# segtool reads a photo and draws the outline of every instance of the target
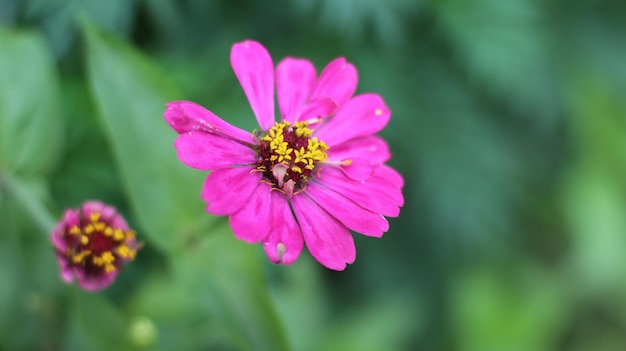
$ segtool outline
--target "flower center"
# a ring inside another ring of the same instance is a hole
[[[121,260],[133,260],[136,254],[136,250],[127,244],[135,237],[135,231],[125,231],[118,228],[115,228],[100,220],[101,214],[96,212],[91,214],[88,218],[81,219],[80,227],[75,225],[65,230],[64,237],[68,246],[67,255],[71,262],[76,265],[83,265],[88,274],[96,274],[104,272],[108,273],[116,270],[121,264]]]
[[[289,197],[296,193],[305,189],[311,174],[319,162],[326,161],[328,145],[315,137],[311,138],[312,130],[308,128],[308,122],[294,122],[284,121],[280,123],[276,123],[265,135],[260,136],[259,151],[259,158],[256,170],[262,172],[266,181],[270,183],[274,189],[282,191]]]

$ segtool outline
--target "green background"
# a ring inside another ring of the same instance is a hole
[[[477,351],[626,350],[626,74],[626,2],[619,0],[487,0],[465,1],[357,0],[229,1],[175,0],[0,0],[0,350],[457,350]],[[381,93],[393,113],[388,127],[379,134],[387,139],[394,154],[390,164],[404,174],[406,202],[399,218],[390,219],[391,229],[381,240],[356,235],[357,261],[343,272],[328,271],[305,252],[293,266],[274,266],[265,258],[261,245],[249,245],[234,239],[225,219],[207,215],[198,196],[205,173],[189,169],[178,161],[172,145],[176,135],[162,119],[165,103],[179,98],[199,102],[231,123],[252,131],[256,121],[228,63],[231,44],[249,38],[261,41],[277,62],[286,55],[310,58],[320,71],[329,60],[343,55],[359,69],[359,92]],[[65,208],[76,207],[91,198],[117,206],[146,245],[108,290],[90,294],[61,282],[48,233]]]

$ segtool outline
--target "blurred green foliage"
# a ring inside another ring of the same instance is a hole
[[[626,175],[626,3],[619,0],[538,1],[456,0],[294,0],[278,4],[260,1],[146,0],[125,1],[1,0],[0,9],[0,350],[495,350],[625,350],[626,341]],[[197,101],[237,126],[251,130],[256,123],[228,62],[230,45],[246,38],[259,39],[277,62],[286,55],[311,58],[319,70],[334,57],[345,56],[360,70],[359,92],[380,92],[394,113],[389,125],[381,134],[391,143],[393,165],[406,177],[406,205],[383,239],[357,237],[358,260],[344,272],[328,272],[305,253],[292,267],[274,266],[265,259],[260,245],[248,245],[234,239],[225,219],[206,215],[198,195],[205,173],[188,169],[177,160],[172,146],[175,136],[162,119],[165,102],[179,98]],[[63,210],[97,198],[119,207],[146,246],[107,291],[91,294],[61,283],[48,233]]]

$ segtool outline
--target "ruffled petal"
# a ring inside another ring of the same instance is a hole
[[[300,59],[288,57],[280,62],[276,69],[276,85],[278,97],[278,101],[282,118],[289,121],[296,121],[301,110],[307,101],[316,81],[316,72],[315,68],[311,62],[305,59]]]
[[[252,148],[230,139],[214,134],[196,131],[192,131],[181,135],[176,139],[175,144],[178,157],[182,162],[190,167],[203,170],[212,170],[239,165],[246,165],[255,163],[256,153]]]
[[[328,150],[328,160],[337,161],[349,160],[358,158],[368,160],[371,165],[380,165],[389,160],[391,156],[387,143],[381,138],[375,135],[371,135],[363,137],[355,138],[335,146]]]
[[[78,278],[78,285],[85,290],[90,291],[98,291],[103,289],[107,287],[112,284],[118,274],[118,270],[113,271],[108,273],[104,273],[101,275],[96,276],[92,276],[86,275],[84,271],[79,269],[75,269],[75,272]]]
[[[239,239],[251,243],[258,242],[266,238],[273,228],[270,225],[272,221],[272,212],[274,209],[272,205],[271,186],[265,183],[259,183],[246,200],[246,201],[239,211],[229,216],[230,224],[235,236]]]
[[[369,236],[380,237],[389,229],[389,225],[386,219],[382,215],[369,211],[358,205],[354,202],[324,186],[317,183],[309,183],[306,193],[331,215],[338,219],[340,222],[353,231]]]
[[[267,50],[259,42],[247,40],[243,42],[233,45],[231,52],[231,65],[248,99],[252,109],[262,130],[267,131],[273,126],[275,121],[274,114],[274,69],[272,59]]]
[[[327,97],[319,97],[312,100],[305,106],[303,108],[297,120],[302,121],[317,119],[322,119],[325,117],[331,116],[334,112],[335,113],[338,107],[335,101]]]
[[[67,283],[72,283],[74,280],[75,274],[73,269],[68,262],[68,259],[64,253],[57,253],[56,257],[59,264],[60,270],[60,275],[63,281]]]
[[[313,257],[323,265],[334,270],[341,270],[345,269],[346,265],[353,263],[356,257],[356,250],[352,236],[349,230],[335,218],[323,209],[304,192],[293,197],[291,200],[294,212],[301,229],[306,244]]]
[[[327,143],[331,147],[354,138],[371,135],[383,129],[390,119],[391,113],[380,96],[376,94],[363,94],[355,97],[348,101],[345,105],[340,107],[336,114],[332,117],[315,132],[315,136]]]
[[[55,248],[60,252],[64,253],[67,249],[67,244],[63,237],[66,230],[74,226],[80,226],[80,218],[79,211],[72,209],[67,209],[64,213],[61,221],[56,224],[51,234],[51,240]]]
[[[362,181],[366,180],[373,176],[376,166],[374,166],[367,160],[356,158],[350,160],[350,165],[340,165],[339,167],[344,173],[346,175],[353,180]]]
[[[256,188],[262,176],[262,172],[252,172],[255,166],[247,166],[245,167],[225,168],[216,170],[210,173],[206,179],[203,186],[201,196],[202,200],[207,202],[206,211],[215,215],[229,215],[238,211],[248,199],[253,190]]]
[[[335,101],[341,107],[353,95],[356,90],[358,79],[358,75],[355,67],[344,58],[340,57],[332,61],[323,69],[316,86],[311,96],[311,99],[319,97],[328,97]]]
[[[174,101],[167,103],[164,115],[166,121],[177,133],[182,134],[191,131],[198,130],[223,135],[247,143],[253,143],[252,134],[248,132],[233,126],[198,104],[188,101]]]
[[[272,229],[263,241],[263,247],[270,261],[278,265],[278,263],[288,265],[296,261],[302,250],[304,242],[301,231],[291,211],[286,198],[282,193],[275,191],[271,191],[271,201],[272,207],[270,223],[268,223],[268,227]]]
[[[402,176],[399,172],[392,168],[386,165],[382,165],[376,168],[375,175],[379,178],[386,180],[398,188],[402,188],[404,185],[404,180]]]
[[[356,181],[349,178],[336,168],[330,167],[323,167],[319,176],[315,180],[372,212],[381,214],[390,217],[397,217],[399,214],[399,207],[403,205],[404,201],[401,189],[389,180],[379,177],[378,170],[379,166],[375,171],[374,176],[365,181]]]

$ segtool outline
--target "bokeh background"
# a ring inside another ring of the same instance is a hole
[[[295,0],[291,1],[115,0],[0,0],[0,350],[457,350],[477,351],[626,350],[626,2],[619,0],[475,0]],[[267,261],[260,246],[235,241],[225,219],[206,215],[198,195],[205,173],[186,168],[176,158],[172,144],[176,136],[162,119],[165,102],[177,99],[195,100],[237,126],[252,130],[256,122],[229,64],[230,45],[247,38],[259,40],[267,47],[276,62],[287,55],[310,58],[319,70],[334,57],[343,56],[356,65],[360,76],[358,92],[377,92],[384,97],[394,115],[381,135],[389,141],[394,156],[390,164],[404,174],[406,203],[399,218],[390,219],[391,230],[381,239],[356,236],[358,259],[342,273],[326,270],[306,253],[292,266],[274,266]],[[77,207],[86,199],[98,199],[118,207],[146,245],[135,261],[124,269],[112,287],[100,293],[87,293],[61,282],[48,234],[65,207]]]

